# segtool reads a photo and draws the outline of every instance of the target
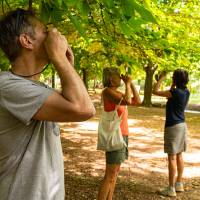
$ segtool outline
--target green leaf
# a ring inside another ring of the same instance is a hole
[[[79,9],[79,11],[83,16],[88,17],[89,11],[90,13],[90,8],[88,2],[85,0],[80,1],[77,5],[77,6]]]
[[[127,72],[130,76],[132,72],[132,71],[131,67],[129,66],[127,70]]]
[[[144,5],[148,8],[150,8],[151,0],[144,0]]]
[[[79,0],[63,0],[63,3],[65,6],[74,7],[81,1]]]
[[[146,23],[147,22],[141,19],[135,19],[133,16],[129,21],[128,19],[128,24],[136,31],[141,29],[141,25]]]
[[[54,9],[51,13],[50,17],[51,15],[51,20],[53,24],[54,22],[55,26],[58,22],[62,21],[62,12],[60,10],[56,9]]]
[[[120,25],[121,30],[123,33],[124,34],[128,36],[132,35],[132,31],[133,31],[130,27],[129,25],[128,27],[128,24],[124,22],[121,22]]]
[[[149,21],[153,23],[157,23],[156,19],[149,10],[148,10],[144,7],[135,2],[136,1],[130,0],[133,1],[134,7],[135,9],[145,21]]]
[[[50,18],[50,8],[49,4],[45,3],[44,2],[43,0],[40,5],[40,11],[41,15],[40,15],[42,20],[44,23],[48,23]]]
[[[130,0],[125,0],[127,1],[122,1],[121,4],[123,10],[124,16],[128,17],[129,18],[133,16],[134,14],[134,6],[132,1]]]
[[[75,27],[77,31],[78,29],[78,31],[82,37],[86,38],[86,35],[85,30],[82,26],[80,22],[80,18],[79,20],[77,16],[74,16],[69,13],[69,15],[68,15],[70,20]]]
[[[114,0],[103,0],[104,4],[105,4],[109,7],[107,8],[111,8],[115,7],[115,5],[113,1]]]
[[[54,0],[53,3],[55,5],[57,6],[55,7],[61,7],[63,0]]]

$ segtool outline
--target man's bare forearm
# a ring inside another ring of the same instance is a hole
[[[64,58],[59,60],[53,61],[53,65],[54,64],[60,78],[61,82],[62,90],[62,94],[65,99],[72,103],[79,104],[80,104],[83,109],[88,108],[94,110],[94,106],[93,105],[86,89],[82,81],[72,65],[71,65],[67,59],[68,58]]]

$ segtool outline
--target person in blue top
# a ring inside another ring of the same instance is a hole
[[[166,72],[161,74],[153,88],[153,94],[164,97],[168,98],[166,106],[166,117],[164,135],[164,152],[168,154],[168,164],[169,182],[169,186],[158,192],[165,196],[176,196],[176,192],[183,192],[184,190],[182,179],[183,172],[184,168],[184,163],[182,155],[182,152],[186,151],[187,143],[187,127],[185,122],[185,118],[184,111],[189,99],[190,93],[186,86],[189,80],[188,73],[187,71],[180,69],[176,69],[173,74],[171,87],[169,90],[161,91],[160,86],[165,77]],[[176,171],[177,173],[177,179],[176,176]]]

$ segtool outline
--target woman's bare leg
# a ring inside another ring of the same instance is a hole
[[[113,195],[115,188],[116,183],[118,174],[119,174],[120,166],[121,165],[116,165],[115,175],[115,179],[111,182],[109,194],[107,200],[112,200]]]
[[[184,169],[184,163],[182,155],[182,153],[178,153],[180,154],[177,154],[176,161],[177,159],[177,172],[178,170],[177,182],[182,182],[182,178]]]
[[[169,180],[169,186],[173,187],[175,186],[176,172],[176,155],[172,154],[168,154],[168,164]]]
[[[106,170],[104,178],[101,186],[99,190],[98,196],[98,200],[108,200],[109,197],[109,200],[111,200],[113,195],[115,185],[116,181],[116,180],[120,166],[121,165],[111,164],[106,164]]]

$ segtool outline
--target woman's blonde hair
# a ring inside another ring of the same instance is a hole
[[[103,81],[103,86],[105,87],[109,87],[111,84],[110,79],[111,75],[115,74],[119,74],[120,76],[120,72],[119,68],[115,67],[107,67],[103,69],[103,79],[102,77]]]

